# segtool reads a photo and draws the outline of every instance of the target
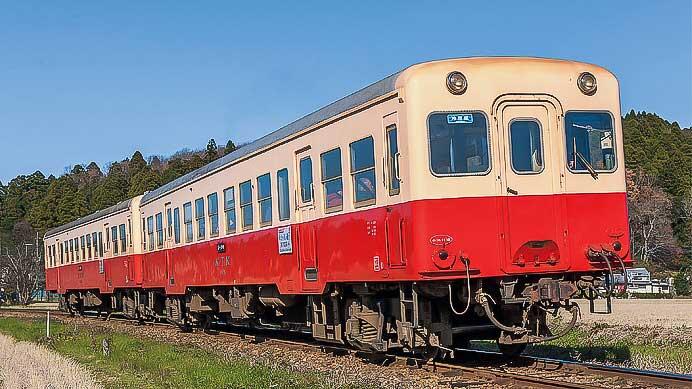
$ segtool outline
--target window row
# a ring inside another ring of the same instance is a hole
[[[49,267],[94,259],[103,258],[105,252],[112,251],[113,256],[120,254],[126,254],[128,249],[128,233],[126,229],[126,224],[122,224],[111,227],[104,225],[104,231],[95,232],[70,239],[62,242],[47,246],[47,258]],[[128,225],[131,232],[131,226],[128,220]],[[104,243],[104,234],[106,239]]]
[[[490,146],[488,140],[488,128],[485,115],[480,112],[460,112],[458,113],[434,113],[429,116],[428,123],[431,171],[437,175],[479,175],[490,172]],[[613,172],[616,168],[613,118],[609,112],[583,111],[573,111],[565,113],[565,139],[567,166],[571,172],[588,172],[593,175],[597,172]],[[509,127],[510,160],[513,171],[518,174],[540,174],[544,167],[541,123],[536,119],[523,118],[510,121]]]
[[[165,211],[166,225],[164,230],[164,212],[143,218],[143,243],[145,250],[152,251],[159,248],[163,248],[166,238],[176,244],[185,243],[203,240],[208,236],[212,238],[219,236],[221,226],[219,217],[223,217],[225,233],[229,234],[237,232],[236,203],[235,187],[231,186],[223,191],[223,216],[219,211],[219,194],[215,192],[203,197],[198,198],[193,202],[188,202],[182,205],[182,215],[179,207],[172,208],[167,205]],[[256,178],[257,198],[259,213],[259,223],[262,227],[272,225],[272,184],[270,174],[267,173]],[[238,186],[239,196],[238,200],[241,214],[242,231],[253,229],[253,190],[252,183],[249,179]],[[278,200],[279,220],[284,221],[290,219],[290,206],[288,170],[284,168],[276,172],[276,179],[278,190]]]
[[[375,204],[377,195],[376,189],[377,185],[375,164],[374,141],[373,137],[367,137],[353,142],[349,145],[350,173],[353,190],[353,203],[356,208]],[[323,201],[324,208],[327,213],[341,211],[343,207],[343,176],[341,148],[335,148],[320,154],[320,182],[324,196]],[[399,156],[396,126],[393,125],[387,128],[386,139],[386,166],[388,178],[387,182],[390,195],[397,195],[400,190],[400,181],[398,160]],[[299,160],[300,201],[303,205],[314,203],[314,185],[312,159],[309,155]]]
[[[236,187],[232,186],[223,190],[221,200],[217,192],[212,193],[183,204],[181,213],[180,207],[173,208],[167,203],[164,211],[143,218],[143,248],[148,251],[163,248],[167,239],[176,244],[189,243],[219,236],[222,227],[225,234],[253,230],[256,220],[260,227],[270,226],[273,222],[273,206],[277,206],[279,220],[284,221],[290,219],[291,208],[290,197],[291,188],[288,169],[284,168],[275,172],[273,180],[270,172],[256,177],[254,187],[252,180],[242,182]],[[377,183],[375,165],[374,140],[372,136],[352,142],[349,146],[350,156],[350,173],[353,184],[353,194],[354,206],[359,207],[375,204]],[[326,212],[335,212],[343,209],[343,187],[341,149],[336,148],[320,154],[321,173],[320,177],[324,195],[324,207]],[[397,128],[392,125],[387,130],[386,136],[387,146],[387,163],[389,195],[399,194],[400,184],[398,158]],[[307,156],[300,159],[298,168],[300,191],[299,197],[302,204],[313,203],[314,192],[313,181],[313,169],[311,157]],[[271,191],[274,183],[277,187],[277,192]],[[237,211],[241,212],[238,219]],[[255,215],[255,202],[257,206]]]

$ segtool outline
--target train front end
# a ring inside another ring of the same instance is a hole
[[[626,197],[624,160],[617,79],[606,69],[585,63],[533,58],[473,58],[432,62],[411,67],[399,77],[406,101],[412,207],[413,251],[422,289],[448,281],[452,339],[455,345],[492,334],[505,352],[520,351],[526,344],[553,339],[569,331],[577,321],[579,307],[571,300],[577,297],[609,296],[613,292],[612,273],[621,272],[631,263]]]

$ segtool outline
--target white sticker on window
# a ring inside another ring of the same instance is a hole
[[[459,114],[448,114],[447,116],[447,120],[448,124],[472,124],[473,122],[473,114],[469,113],[461,113]]]
[[[288,254],[292,253],[292,242],[291,229],[290,225],[285,227],[281,227],[277,229],[278,241],[278,248],[279,254]]]

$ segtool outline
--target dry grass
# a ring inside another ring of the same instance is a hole
[[[7,336],[0,334],[0,386],[7,389],[42,388],[68,388],[72,389],[93,388],[102,388],[99,384],[95,382],[87,370],[71,360],[63,357],[43,346],[27,342],[17,342]]]

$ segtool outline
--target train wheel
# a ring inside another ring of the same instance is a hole
[[[527,345],[526,343],[504,344],[497,342],[498,347],[500,352],[506,357],[514,358],[517,357],[526,349]]]

